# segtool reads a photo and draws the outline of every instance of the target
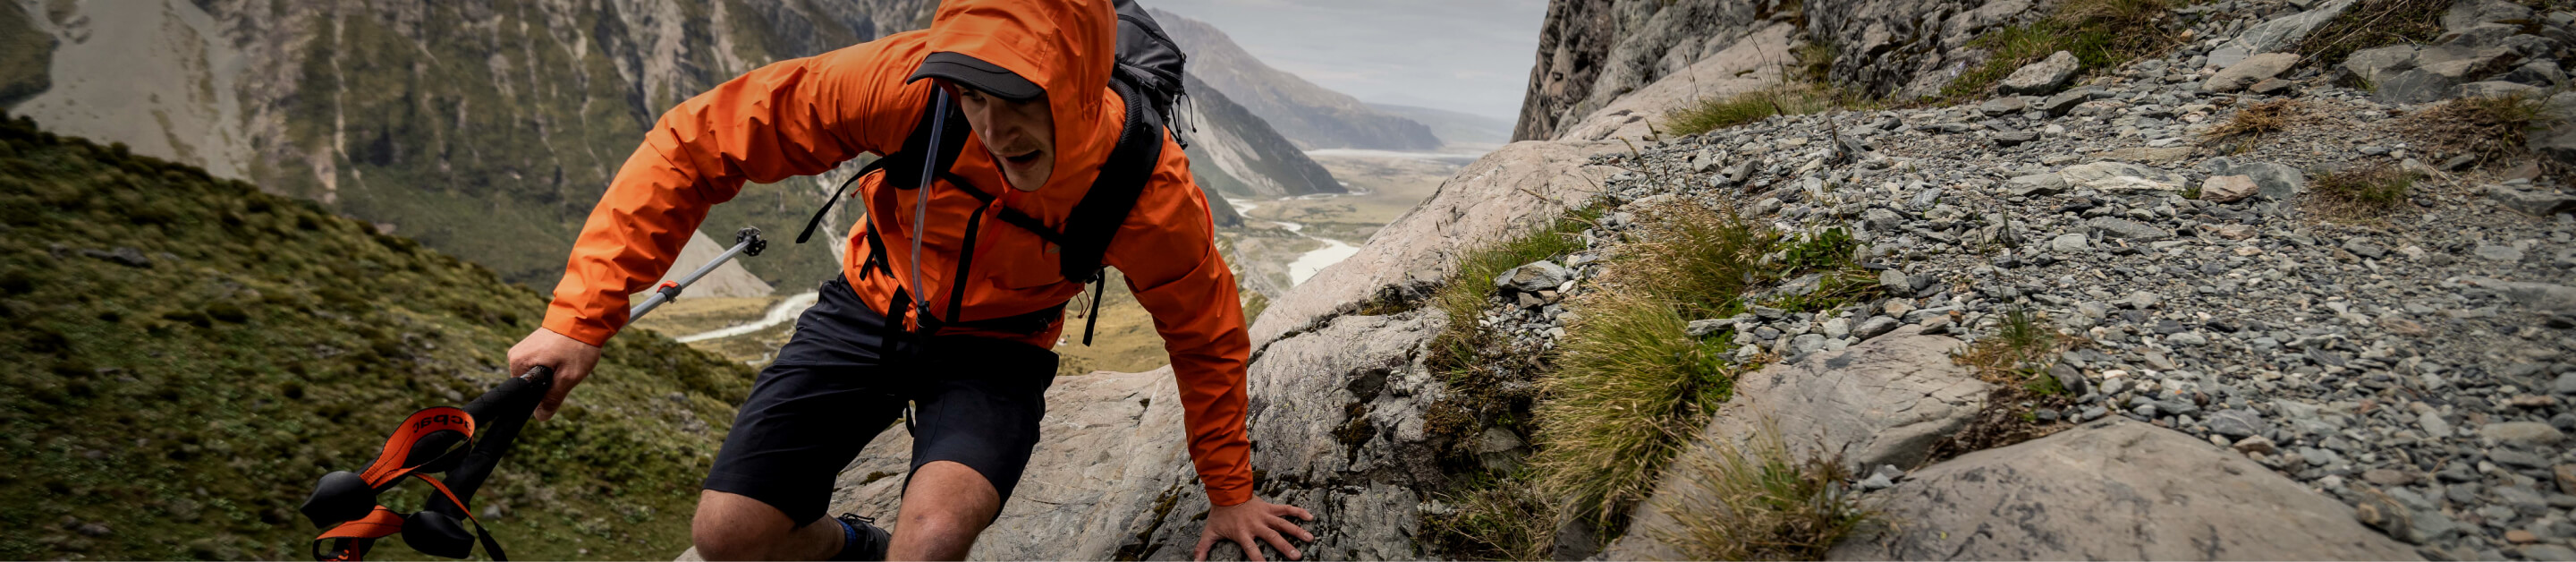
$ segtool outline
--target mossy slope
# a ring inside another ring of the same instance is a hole
[[[419,407],[460,403],[501,380],[507,346],[534,328],[545,299],[482,268],[322,211],[313,203],[264,194],[247,183],[213,180],[200,170],[41,132],[30,119],[0,123],[0,366],[0,489],[0,558],[301,558],[315,530],[293,511],[316,476],[361,467],[396,421]],[[683,549],[696,486],[749,383],[748,369],[639,330],[613,340],[598,371],[555,421],[535,425],[476,502],[512,555],[528,559],[660,558]],[[418,509],[423,493],[413,484],[386,497],[398,509]],[[395,540],[381,546],[380,557],[416,557]]]

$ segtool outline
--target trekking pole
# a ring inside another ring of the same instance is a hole
[[[661,305],[677,297],[684,289],[723,264],[739,255],[756,256],[766,248],[767,241],[761,238],[759,229],[755,227],[746,227],[736,232],[736,242],[731,248],[686,276],[676,281],[665,282],[654,295],[631,309],[628,320],[632,322]]]
[[[398,534],[419,553],[448,558],[466,558],[478,543],[496,561],[507,557],[469,509],[471,498],[501,461],[554,381],[551,367],[537,366],[505,381],[462,407],[433,407],[414,413],[389,439],[376,459],[359,472],[335,471],[322,477],[299,510],[325,532],[314,541],[312,552],[316,560],[361,560],[376,540]],[[767,246],[756,227],[738,230],[735,246],[680,280],[664,284],[656,295],[630,310],[630,322],[680,294],[681,290],[736,256],[757,255]],[[435,492],[423,510],[407,515],[379,506],[376,497],[408,477],[428,481]],[[443,480],[426,476],[435,472],[448,475]]]

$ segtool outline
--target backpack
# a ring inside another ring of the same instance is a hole
[[[1103,257],[1114,235],[1133,208],[1160,159],[1163,136],[1186,92],[1182,81],[1186,55],[1135,0],[1114,0],[1118,24],[1115,62],[1109,87],[1124,101],[1125,113],[1121,134],[1090,189],[1073,208],[1061,232],[1045,225],[1043,221],[1005,205],[996,216],[1058,247],[1060,273],[1069,281],[1092,284],[1091,310],[1084,329],[1083,345],[1090,346],[1105,282]],[[806,243],[833,205],[857,179],[882,170],[885,184],[900,190],[918,189],[927,173],[958,187],[989,206],[997,196],[949,172],[970,133],[962,112],[938,90],[901,149],[868,164],[842,184],[815,214],[795,242]],[[1017,333],[1036,333],[1059,319],[1066,303],[1022,315],[961,322],[963,291],[952,287],[946,319],[923,314],[918,323],[925,334],[941,327],[967,327]],[[863,277],[873,272],[895,275],[884,256],[885,246],[877,234],[874,216],[868,219],[864,235],[872,251],[860,270]],[[900,319],[919,295],[909,295],[901,282],[885,316]],[[973,249],[984,213],[976,213],[969,218],[961,246]],[[968,279],[974,251],[960,254],[954,280]],[[1187,148],[1188,140],[1173,130],[1174,142]]]

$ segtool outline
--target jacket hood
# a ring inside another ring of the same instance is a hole
[[[1116,13],[1110,0],[949,0],[941,4],[928,31],[928,51],[961,53],[1001,67],[1041,87],[1046,93],[1055,133],[1054,172],[1042,190],[1069,183],[1087,184],[1093,175],[1077,171],[1095,167],[1105,160],[1119,133],[1116,127],[1101,127],[1108,84],[1115,64]]]

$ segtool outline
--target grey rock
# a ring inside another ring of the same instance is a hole
[[[2205,163],[2201,166],[2212,171],[2213,176],[2226,175],[2242,175],[2250,179],[2258,186],[2259,194],[2277,201],[2289,201],[2305,187],[2305,173],[2295,167],[2271,162],[2240,162],[2222,156]]]
[[[2416,62],[2419,70],[2441,77],[2456,83],[2466,83],[2504,72],[2520,62],[2522,56],[2512,49],[2504,47],[2471,48],[2463,46],[2443,45],[2418,51]]]
[[[2457,30],[2469,28],[2482,23],[2503,22],[2511,20],[2527,20],[2533,18],[2533,12],[2530,8],[2499,0],[2464,0],[2452,3],[2441,18],[2441,23],[2446,30]]]
[[[2523,260],[2525,254],[2521,250],[2509,245],[2487,244],[2477,246],[2473,251],[2474,255],[2487,260],[2505,263],[2515,263]]]
[[[1821,350],[1825,346],[1826,336],[1819,334],[1810,333],[1796,336],[1790,340],[1790,346],[1793,351],[1793,355],[1804,356]]]
[[[2374,82],[2374,97],[2382,103],[2396,105],[2422,103],[2449,98],[2460,82],[2457,78],[2446,77],[2420,68],[2399,71]]]
[[[2051,93],[2064,86],[2080,69],[2080,63],[2072,53],[2060,50],[2040,61],[2023,66],[2004,78],[1998,85],[1999,90],[2011,94],[2041,95]]]
[[[2457,87],[2454,94],[2459,97],[2499,97],[2512,96],[2535,97],[2543,91],[2540,87],[2503,80],[2468,82]]]
[[[138,250],[131,247],[116,247],[109,251],[90,249],[79,250],[80,255],[129,267],[149,269],[153,266],[153,262]]]
[[[1734,400],[1719,410],[1692,445],[1671,463],[1639,510],[1629,532],[1603,553],[1610,560],[1689,558],[1664,541],[1678,525],[1670,513],[1701,501],[1710,493],[1688,474],[1730,447],[1740,447],[1765,427],[1774,428],[1794,457],[1842,452],[1847,463],[1860,467],[1921,464],[1937,441],[1966,424],[1982,406],[1988,385],[1948,360],[1948,352],[1962,344],[1954,338],[1922,335],[1906,327],[1889,335],[1792,364],[1774,366],[1744,374],[1736,382]]]
[[[2107,237],[2141,241],[2160,240],[2171,236],[2172,232],[2166,229],[2124,219],[2105,217],[2096,217],[2085,222],[2084,226],[2091,230],[2101,232]]]
[[[2576,212],[2576,196],[2536,191],[2525,191],[2502,185],[2487,185],[2484,189],[2489,198],[2494,200],[2500,205],[2518,212],[2539,217],[2547,217],[2561,213]]]
[[[2056,237],[2051,240],[2049,247],[2052,252],[2068,254],[2074,254],[2088,251],[2090,247],[2087,235],[2079,233],[2071,233]]]
[[[2319,5],[2312,9],[2268,20],[2248,27],[2234,38],[2228,45],[2242,48],[2249,52],[2259,53],[2278,50],[2294,46],[2317,29],[2341,15],[2349,8],[2355,4],[2355,0],[2333,0]]]
[[[1546,290],[1552,290],[1576,276],[1573,271],[1552,261],[1542,260],[1512,268],[1494,278],[1495,287],[1531,293]]]
[[[1945,194],[1945,190],[1937,187],[1922,189],[1908,200],[1908,206],[1917,209],[1927,209],[1933,207]]]
[[[2059,385],[2063,389],[2070,394],[2079,395],[2089,394],[2092,390],[2090,382],[2077,368],[2062,362],[2052,365],[2047,372]]]
[[[2367,259],[2377,259],[2385,256],[2389,252],[2385,247],[2375,244],[2363,238],[2347,238],[2340,246],[2341,249]]]
[[[2560,65],[2551,60],[2538,60],[2523,64],[2500,78],[2500,80],[2545,88],[2555,87],[2566,83],[2567,77]]]
[[[2038,138],[2038,133],[2028,131],[1999,132],[1990,137],[1998,147],[2013,147],[2030,142]]]
[[[2525,307],[2545,311],[2576,311],[2576,287],[2544,283],[2507,281],[2484,278],[2469,278],[2466,282],[2497,291],[2508,300]]]
[[[2263,53],[2253,55],[2224,69],[2203,82],[2201,90],[2213,92],[2234,92],[2256,83],[2279,75],[2297,63],[2299,59],[2298,55],[2289,53]]]
[[[1902,325],[1898,319],[1885,316],[1874,316],[1862,322],[1852,330],[1855,335],[1864,339],[1875,338],[1890,333]]]
[[[1690,337],[1696,338],[1705,337],[1721,330],[1726,330],[1735,326],[1735,319],[1706,319],[1690,321],[1686,326],[1685,333]]]
[[[2067,186],[2067,182],[2060,174],[2052,173],[2018,176],[2007,180],[2007,188],[2010,193],[2017,196],[2036,196],[2053,195],[2063,192]]]
[[[2489,442],[2522,447],[2533,447],[2557,444],[2565,438],[2564,433],[2548,424],[2539,422],[2503,422],[2486,424],[2479,429],[2480,437]]]
[[[2411,548],[2361,526],[2350,507],[2280,476],[2246,458],[2176,432],[2116,417],[2028,442],[1974,453],[1915,471],[1907,481],[1876,495],[1885,517],[1910,524],[1871,530],[1842,542],[1826,556],[1834,560],[1967,559],[2421,559]]]
[[[2212,432],[2234,439],[2242,439],[2270,434],[2272,426],[2262,418],[2259,413],[2249,409],[2238,408],[2218,411],[2210,414],[2206,421],[2206,425]]]
[[[2065,115],[2077,106],[2092,99],[2089,91],[2080,89],[2075,91],[2063,92],[2046,98],[2038,105],[2032,108],[2045,112],[2050,118],[2061,117]]]
[[[2242,200],[2259,192],[2259,186],[2250,176],[2240,175],[2212,176],[2204,181],[2200,196],[2202,200],[2217,203],[2232,203]]]
[[[1978,110],[1988,116],[2000,116],[2020,113],[2028,109],[2028,104],[2018,96],[2011,96],[2007,95],[1992,99],[1978,106]]]
[[[2115,161],[2101,161],[2064,168],[2058,172],[2066,185],[2109,191],[2181,191],[2186,180],[2181,176],[2150,167]]]
[[[2414,45],[2400,43],[2391,45],[2352,52],[2340,66],[2352,72],[2355,77],[2372,84],[2377,84],[2393,77],[2396,73],[2415,68],[2417,49]]]

